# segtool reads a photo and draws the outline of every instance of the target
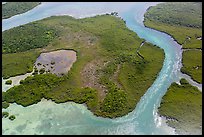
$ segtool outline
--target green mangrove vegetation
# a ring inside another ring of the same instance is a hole
[[[45,72],[45,68],[43,68],[39,70],[39,73],[42,74]]]
[[[10,85],[12,84],[12,80],[7,80],[5,83],[5,84]]]
[[[6,3],[2,5],[2,19],[10,18],[11,17],[18,14],[21,14],[28,11],[32,9],[41,3],[39,2],[6,2]]]
[[[39,23],[33,22],[35,23],[31,23],[21,26],[14,28],[16,29],[11,29],[7,30],[2,33],[2,53],[3,51],[2,57],[3,63],[2,61],[2,66],[3,78],[9,78],[9,77],[23,74],[27,73],[32,72],[33,68],[34,65],[33,65],[36,60],[36,59],[40,54],[45,46],[49,45],[50,42],[54,39],[58,37],[58,35],[56,29],[47,26],[40,23]],[[8,54],[10,53],[15,53],[13,54]]]
[[[6,102],[2,102],[2,108],[6,109],[7,108],[8,108],[10,104]]]
[[[183,49],[184,49],[183,54],[183,61],[182,59],[183,66],[181,70],[182,72],[187,74],[191,76],[192,78],[193,79],[199,83],[202,83],[202,61],[201,57],[202,51],[202,3],[200,2],[187,2],[183,3],[175,2],[171,2],[167,3],[162,3],[148,9],[148,10],[145,14],[144,24],[148,27],[153,28],[157,30],[165,32],[173,36],[176,41],[180,44],[181,44]],[[188,51],[190,50],[197,50],[195,51]],[[195,53],[194,55],[192,54]]]
[[[172,83],[167,92],[162,99],[161,104],[159,108],[159,113],[163,116],[167,117],[167,123],[171,126],[175,128],[176,128],[176,132],[182,134],[202,134],[202,92],[200,92],[197,88],[189,84],[186,80],[182,78],[180,81],[181,85],[179,85],[176,83]]]
[[[20,75],[27,73],[28,73],[32,72],[33,68],[33,65],[36,59],[40,54],[40,51],[38,50],[30,50],[28,51],[15,53],[9,54],[2,54],[2,76],[5,80],[6,79],[13,76]]]
[[[109,15],[101,15],[93,17],[81,19],[77,19],[67,16],[55,16],[31,23],[27,24],[27,29],[22,31],[21,36],[25,37],[25,44],[29,43],[30,48],[20,50],[20,46],[9,47],[9,45],[15,41],[20,41],[20,37],[13,33],[25,26],[20,26],[4,32],[2,33],[7,44],[4,46],[10,48],[10,52],[3,52],[3,68],[3,76],[7,77],[15,75],[24,74],[30,70],[33,70],[35,59],[43,52],[48,52],[62,49],[67,50],[74,50],[77,54],[77,60],[72,66],[68,73],[61,77],[49,73],[43,74],[39,74],[34,68],[34,75],[26,78],[20,82],[20,85],[10,88],[7,92],[3,92],[2,97],[2,101],[10,103],[15,103],[26,106],[39,102],[42,98],[49,99],[57,103],[72,101],[79,103],[85,103],[89,109],[97,116],[108,117],[112,118],[125,115],[133,110],[140,99],[155,80],[162,67],[164,59],[164,51],[161,49],[149,43],[145,43],[138,51],[143,57],[142,59],[136,52],[139,46],[144,40],[139,38],[135,33],[127,28],[123,20],[117,17]],[[53,33],[52,37],[49,42],[44,39],[47,35],[47,30]],[[47,26],[42,30],[37,32],[31,30],[41,26]],[[36,40],[32,38],[45,40],[42,45],[38,45]],[[10,41],[9,37],[5,37],[8,32],[13,36]]]
[[[182,3],[174,2],[176,3],[171,2],[169,3],[162,3],[148,9],[148,10],[145,14],[144,22],[145,26],[159,30],[167,33],[171,35],[178,43],[182,45],[183,50],[182,59],[183,66],[181,69],[182,72],[188,74],[195,81],[202,84],[202,3],[198,2],[188,2]],[[167,118],[167,123],[171,126],[175,128],[177,133],[186,134],[202,134],[202,94],[199,90],[188,83],[184,78],[180,80],[181,86],[173,82],[162,99],[161,105],[159,108],[159,113]]]
[[[2,118],[6,118],[10,115],[9,114],[8,112],[2,112]]]
[[[149,8],[148,12],[144,16],[150,20],[152,20],[166,24],[183,26],[190,27],[198,28],[202,28],[202,3],[200,2],[168,2],[160,4],[159,4],[156,6]]]
[[[193,80],[199,82],[197,83],[202,83],[202,51],[196,50],[188,50],[184,52],[183,51],[183,56],[182,61],[184,65],[181,69],[182,72],[187,74],[192,77]]]
[[[33,49],[37,48],[41,48],[47,46],[51,40],[52,41],[56,36],[57,38],[57,32],[52,28],[42,24],[36,23],[31,23],[18,27],[14,28],[16,29],[11,29],[4,31],[3,35],[2,36],[2,49],[3,53],[11,53],[22,52]],[[29,34],[33,33],[32,34],[32,35]]]
[[[16,118],[15,115],[11,115],[10,114],[9,119],[12,121]]]
[[[2,113],[2,118],[7,118],[8,116],[9,120],[14,121],[12,120],[16,119],[15,115],[10,115],[9,117],[9,113],[5,111],[3,112]]]

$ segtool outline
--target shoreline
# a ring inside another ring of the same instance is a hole
[[[159,117],[164,118],[165,121],[168,126],[174,129],[174,131],[176,134],[177,135],[197,135],[197,134],[200,135],[198,133],[196,134],[195,131],[191,131],[187,132],[185,131],[181,131],[177,128],[173,126],[168,123],[169,121],[173,121],[180,122],[178,120],[167,116],[164,116],[158,113],[159,115]],[[197,128],[194,130],[199,130],[199,128]]]
[[[143,21],[144,26],[148,28],[159,31],[160,32],[164,33],[168,35],[173,39],[175,39],[173,40],[179,44],[180,47],[181,45],[182,53],[182,60],[181,61],[183,67],[183,51],[184,47],[183,49],[182,44],[177,41],[174,37],[175,36],[173,36],[170,34],[164,31],[158,30],[158,29],[147,26],[146,26],[145,22],[145,18]],[[166,123],[167,125],[174,129],[175,129],[175,133],[179,135],[183,135],[183,133],[189,133],[189,135],[193,134],[193,132],[189,132],[179,131],[179,129],[173,126],[169,125],[167,121],[169,121],[168,118],[169,117],[164,116],[159,113],[158,112],[159,116],[165,117],[166,121],[167,119]],[[181,71],[181,70],[180,68],[180,72],[187,75],[188,76],[195,82],[199,84],[203,84],[201,83],[200,83],[195,80],[188,74]],[[195,87],[199,89],[199,91],[200,91],[199,87],[195,86]],[[193,84],[192,86],[194,86]],[[202,90],[201,91],[202,93]]]
[[[182,57],[181,62],[182,66],[180,70],[181,74],[184,74],[191,78],[186,79],[186,77],[182,77],[184,75],[181,75],[181,80],[183,78],[184,78],[189,81],[191,81],[191,80],[197,84],[201,84],[202,87],[202,83],[199,82],[192,77],[191,76],[190,74],[186,73],[183,72],[182,69],[184,65],[183,62],[183,52],[187,50],[198,50],[202,52],[202,48],[198,48],[194,49],[183,48],[183,43],[178,42],[173,35],[169,34],[169,33],[162,30],[160,30],[156,28],[149,26],[147,26],[147,20],[150,22],[152,22],[151,20],[147,19],[147,16],[146,18],[145,15],[148,11],[151,7],[149,7],[146,11],[146,13],[144,14],[144,18],[143,22],[144,26],[151,29],[156,30],[160,32],[164,33],[170,36],[181,48],[182,52],[181,57]],[[166,124],[171,127],[175,129],[175,132],[179,135],[187,135],[200,134],[200,130],[203,130],[199,128],[201,127],[194,128],[192,129],[194,130],[186,131],[182,128],[180,128],[176,126],[170,125],[171,121],[175,121],[179,122],[178,120],[164,115],[162,115],[159,113],[160,107],[159,105],[158,109],[158,113],[160,117],[165,117],[166,121]],[[195,87],[199,89],[198,90],[202,92],[202,88],[201,86],[201,90],[198,85],[191,84],[191,82],[189,82],[190,85]],[[167,94],[166,92],[165,96]],[[160,105],[162,102],[161,100],[161,102]],[[167,90],[168,92],[168,89]],[[162,99],[163,101],[163,98]],[[201,126],[202,128],[202,125]]]
[[[145,21],[145,19],[143,22],[144,26],[148,28],[151,29],[164,33],[170,36],[177,44],[181,46],[182,49],[182,44],[175,39],[175,37],[167,32],[160,30],[158,30],[158,29],[147,26],[146,26]]]
[[[160,30],[158,30],[158,29],[147,26],[146,25],[144,22],[146,21],[143,21],[145,27],[155,30],[159,31],[160,32],[164,33],[168,35],[176,42],[180,45],[182,50],[182,55],[183,53],[183,51],[187,48],[183,48],[182,46],[183,45],[179,43],[174,37],[175,36],[173,36],[167,32]],[[192,80],[199,84],[203,84],[201,83],[200,83],[194,79],[187,73],[185,73],[180,70],[180,72],[182,72],[184,74],[189,75],[187,76],[191,77]],[[198,48],[200,49],[197,48],[195,49],[188,49],[191,50],[201,50],[202,52],[202,49]],[[182,60],[181,61],[183,67],[183,55],[182,57]]]
[[[24,12],[15,14],[11,16],[6,17],[2,17],[2,21],[8,19],[17,15],[23,14],[33,9],[42,4],[42,2],[39,2],[37,5],[32,8],[25,11]],[[4,5],[8,2],[4,2],[4,3],[1,4]]]
[[[182,66],[180,70],[181,73],[184,74],[188,75],[190,78],[191,80],[192,78],[192,81],[196,82],[198,84],[203,84],[199,82],[195,79],[189,74],[183,71],[182,72],[183,62],[183,52],[185,51],[182,47],[182,61],[181,59]],[[187,51],[195,50],[199,50],[197,49],[190,49],[188,50]],[[202,50],[201,51],[202,53]],[[197,87],[197,86],[196,85],[196,87]]]
[[[32,72],[31,72],[20,75],[10,77],[5,79],[2,77],[2,82],[5,82],[3,83],[5,86],[6,90],[4,91],[3,89],[3,85],[2,88],[3,93],[4,92],[5,92],[14,86],[20,85],[20,81],[25,79],[29,76],[32,76],[33,71],[34,73],[34,68]],[[7,85],[4,83],[8,80],[12,80],[12,84],[11,85]]]

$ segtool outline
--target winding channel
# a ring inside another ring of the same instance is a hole
[[[173,82],[178,82],[183,75],[180,71],[182,65],[181,63],[182,51],[181,46],[176,43],[172,37],[164,33],[148,28],[143,25],[143,17],[148,7],[155,5],[159,3],[144,3],[142,2],[134,3],[66,3],[43,3],[35,8],[23,14],[17,15],[2,21],[2,31],[30,22],[42,19],[54,15],[60,15],[67,14],[79,18],[93,16],[99,14],[109,13],[115,10],[126,22],[127,27],[137,33],[140,38],[144,38],[146,42],[149,42],[164,49],[165,57],[162,70],[160,71],[159,75],[152,85],[145,94],[132,112],[122,117],[114,119],[103,118],[94,116],[84,105],[71,102],[56,104],[54,102],[47,100],[43,100],[37,104],[32,105],[25,108],[14,103],[9,106],[6,110],[10,113],[16,115],[16,119],[13,121],[6,119],[2,119],[2,130],[3,134],[175,134],[174,129],[166,125],[164,118],[158,116],[157,111],[161,101],[162,96],[166,93],[167,89],[171,84]],[[2,82],[3,88],[5,86]]]

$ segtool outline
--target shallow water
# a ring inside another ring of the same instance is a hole
[[[11,88],[12,87],[20,84],[20,81],[25,79],[26,77],[31,76],[34,71],[34,70],[30,73],[26,73],[26,74],[13,77],[7,78],[9,79],[3,79],[2,77],[2,91],[4,92]],[[10,85],[5,84],[5,82],[8,80],[12,80],[12,84]]]
[[[70,3],[64,2],[44,2],[38,6],[27,12],[22,14],[16,15],[8,19],[4,19],[2,22],[2,31],[21,25],[26,24],[26,23],[38,20],[55,15],[67,15],[72,16],[77,18],[88,17],[106,13],[109,13],[113,11],[120,11],[120,12],[124,11],[133,5],[133,3],[110,3],[100,2],[102,3],[94,2],[90,3],[80,2],[68,2]]]
[[[190,76],[186,74],[180,73],[179,77],[180,75],[180,78],[185,78],[191,85],[196,86],[202,93],[202,84],[200,84],[192,80]]]
[[[178,82],[180,78],[181,58],[182,53],[181,48],[169,35],[144,27],[143,22],[143,16],[146,10],[150,6],[158,4],[156,3],[147,3],[140,2],[136,3],[43,3],[27,13],[15,16],[5,20],[3,20],[3,30],[4,30],[23,24],[53,15],[58,15],[67,14],[79,18],[86,17],[118,10],[120,16],[126,21],[127,27],[137,33],[139,37],[143,38],[147,41],[160,47],[165,50],[165,58],[162,70],[155,81],[138,103],[134,111],[122,117],[114,119],[103,118],[94,116],[84,105],[71,102],[56,104],[50,101],[44,100],[38,103],[25,108],[16,104],[12,104],[7,110],[12,114],[16,114],[16,119],[13,121],[3,118],[2,121],[3,126],[2,127],[3,134],[175,134],[174,129],[166,125],[165,119],[158,116],[157,109],[163,96],[172,82],[176,81]]]

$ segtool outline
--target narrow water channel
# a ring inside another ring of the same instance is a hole
[[[147,3],[139,2],[137,3],[44,3],[26,13],[12,17],[3,21],[2,28],[3,31],[10,28],[33,21],[41,19],[53,15],[60,15],[64,14],[71,15],[77,18],[87,17],[114,11],[118,12],[119,14],[126,22],[127,27],[137,33],[138,36],[146,41],[151,43],[164,49],[165,57],[163,67],[156,80],[141,99],[134,111],[122,117],[114,119],[103,118],[94,116],[85,106],[71,102],[56,104],[51,101],[43,100],[37,104],[32,105],[25,108],[16,104],[11,104],[7,111],[12,114],[15,114],[17,118],[13,121],[9,121],[8,119],[2,119],[2,130],[3,134],[175,134],[174,129],[166,125],[165,119],[158,116],[157,111],[162,97],[166,92],[172,82],[178,82],[180,78],[180,74],[182,51],[181,46],[176,43],[173,38],[166,34],[146,27],[143,24],[143,16],[148,7],[156,5],[158,3]]]

